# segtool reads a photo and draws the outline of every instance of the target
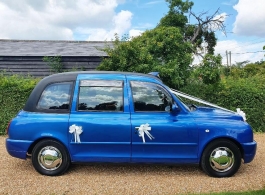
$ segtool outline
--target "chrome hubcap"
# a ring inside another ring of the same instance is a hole
[[[61,166],[62,162],[62,155],[60,151],[56,148],[52,146],[47,146],[43,148],[42,148],[39,153],[38,156],[38,161],[41,167],[45,169],[50,171],[58,169]]]
[[[234,163],[234,155],[232,151],[229,148],[225,147],[219,147],[212,151],[212,152],[209,159],[211,167],[216,171],[220,172],[224,172],[229,170],[233,167]]]

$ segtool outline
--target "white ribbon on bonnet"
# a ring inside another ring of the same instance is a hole
[[[239,108],[235,109],[238,111],[236,112],[232,111],[228,109],[224,108],[212,103],[206,101],[199,98],[195,97],[192,96],[176,90],[174,89],[170,89],[170,92],[178,96],[186,98],[191,100],[197,102],[210,106],[226,111],[234,113],[239,115],[242,116],[243,120],[246,121],[246,114]]]
[[[80,143],[81,142],[80,139],[80,134],[83,132],[82,127],[83,126],[76,126],[75,124],[69,127],[69,132],[72,134],[74,134],[75,141],[76,143]]]

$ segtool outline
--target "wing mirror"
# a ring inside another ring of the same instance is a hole
[[[179,107],[174,103],[173,105],[172,103],[171,110],[172,115],[173,114],[177,114],[179,111]]]

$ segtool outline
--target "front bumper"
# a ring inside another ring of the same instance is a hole
[[[9,154],[14,157],[22,159],[26,159],[27,155],[27,153],[28,149],[33,142],[31,141],[19,140],[15,140],[7,138],[6,141],[6,149]]]
[[[256,153],[257,145],[256,141],[252,141],[254,142],[246,143],[241,144],[244,152],[243,160],[244,158],[244,163],[250,163],[254,158]]]

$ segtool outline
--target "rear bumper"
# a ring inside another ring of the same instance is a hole
[[[9,154],[14,157],[22,159],[26,159],[27,155],[27,153],[28,149],[33,142],[32,141],[18,140],[14,140],[7,138],[6,141],[6,149]]]
[[[243,160],[244,158],[244,163],[248,163],[252,161],[254,158],[256,153],[257,145],[256,141],[252,141],[254,142],[246,143],[241,144],[244,152]]]

